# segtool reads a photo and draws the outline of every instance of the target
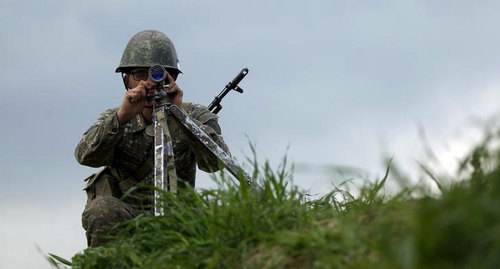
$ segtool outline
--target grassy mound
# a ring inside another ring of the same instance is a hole
[[[176,197],[165,194],[165,217],[141,216],[129,222],[116,241],[104,247],[88,249],[72,258],[72,268],[287,268],[500,268],[500,167],[498,163],[498,152],[488,150],[490,143],[478,146],[463,164],[463,171],[469,171],[467,178],[447,185],[441,183],[439,195],[427,193],[416,187],[403,189],[396,195],[385,197],[382,190],[389,173],[380,181],[366,186],[355,196],[338,188],[320,199],[312,201],[302,192],[290,184],[288,170],[284,164],[275,172],[266,164],[262,167],[255,166],[254,177],[255,187],[234,185],[222,175],[219,189],[199,191],[188,190]]]

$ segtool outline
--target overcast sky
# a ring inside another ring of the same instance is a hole
[[[331,1],[189,1],[136,1],[122,0],[56,1],[0,0],[0,60],[1,102],[0,163],[2,187],[0,191],[0,268],[50,268],[35,247],[69,258],[86,247],[80,216],[86,201],[82,180],[96,170],[81,166],[74,160],[73,151],[81,136],[104,109],[120,105],[124,91],[120,76],[114,73],[128,40],[139,31],[153,29],[165,32],[175,44],[184,74],[178,80],[185,100],[207,105],[244,66],[251,70],[240,86],[246,91],[243,95],[233,93],[224,100],[220,120],[226,142],[240,161],[250,154],[249,140],[256,144],[259,161],[269,159],[275,166],[285,154],[300,168],[304,164],[325,167],[359,167],[373,180],[383,173],[382,156],[391,156],[408,170],[416,169],[415,161],[425,157],[417,127],[423,126],[430,143],[446,167],[451,165],[479,136],[480,132],[471,122],[471,118],[486,120],[499,113],[500,105],[500,21],[498,1]],[[298,169],[295,178],[296,185],[313,193],[324,193],[343,179],[334,175]],[[199,174],[197,187],[215,187],[208,176]]]

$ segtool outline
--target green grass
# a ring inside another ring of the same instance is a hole
[[[355,197],[347,191],[337,188],[320,199],[313,200],[290,183],[291,173],[285,162],[274,172],[267,163],[261,166],[254,162],[254,187],[234,184],[222,173],[219,178],[220,189],[198,191],[188,190],[175,197],[165,193],[165,217],[141,216],[129,222],[124,230],[114,242],[104,247],[88,249],[72,258],[72,268],[308,268],[500,268],[500,167],[498,163],[499,152],[491,149],[492,141],[498,140],[491,136],[486,142],[480,145],[465,159],[457,176],[461,181],[449,177],[446,181],[428,172],[440,186],[440,194],[431,193],[419,186],[402,188],[398,193],[389,196],[384,193],[384,186],[391,178],[389,165],[386,175],[376,183],[367,183]],[[65,261],[56,256],[51,260],[56,264]]]

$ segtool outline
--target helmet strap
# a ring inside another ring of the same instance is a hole
[[[122,76],[122,78],[124,85],[126,91],[130,90],[128,88],[127,82],[128,78],[128,75],[122,72],[121,74]]]

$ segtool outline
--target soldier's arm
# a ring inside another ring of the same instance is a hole
[[[115,147],[119,141],[121,141],[123,133],[123,125],[121,128],[116,115],[117,109],[109,109],[102,113],[97,120],[83,136],[81,140],[78,144],[75,151],[75,156],[78,162],[83,165],[94,167],[108,166],[112,164],[113,160]]]

